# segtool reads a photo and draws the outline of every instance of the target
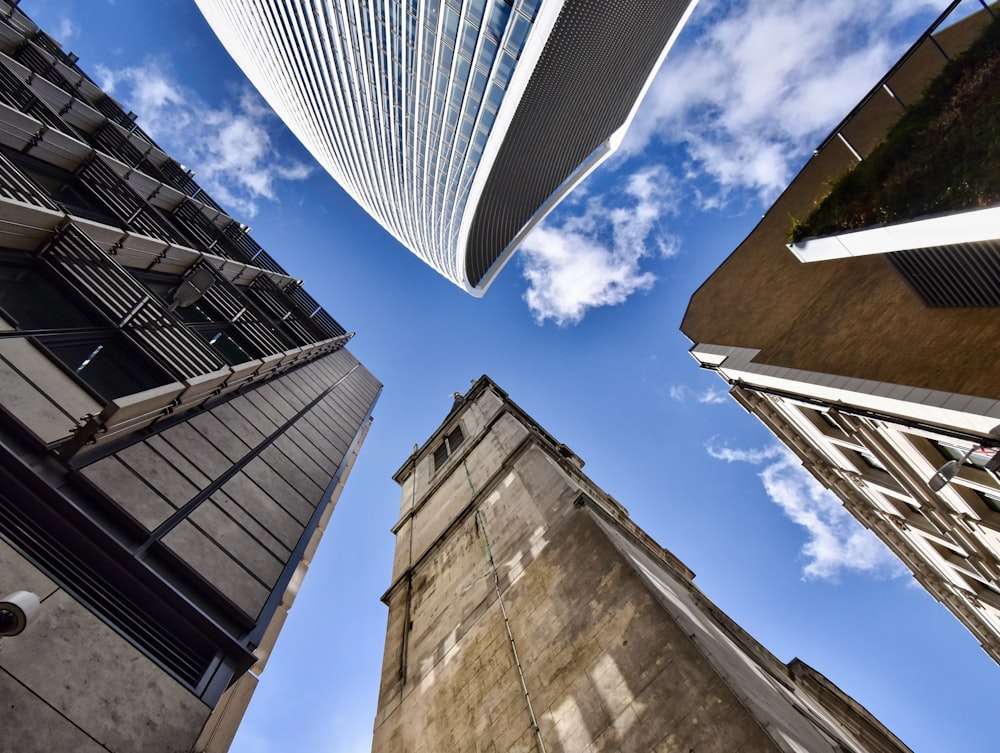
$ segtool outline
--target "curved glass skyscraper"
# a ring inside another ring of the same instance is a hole
[[[645,91],[696,0],[288,0],[196,0],[207,20],[242,69],[292,131],[351,196],[404,245],[466,291],[480,296],[527,232],[576,184],[616,148]]]

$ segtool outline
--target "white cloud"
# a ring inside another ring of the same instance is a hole
[[[703,392],[695,394],[693,390],[685,385],[671,385],[668,391],[669,397],[674,400],[680,402],[686,401],[688,397],[693,395],[697,402],[710,405],[723,404],[728,402],[727,392],[714,387],[708,387]]]
[[[309,176],[313,169],[310,165],[296,161],[283,161],[273,148],[269,128],[278,121],[257,95],[249,90],[242,91],[236,100],[214,108],[198,98],[194,92],[181,86],[172,76],[167,65],[155,60],[147,60],[142,65],[113,70],[98,65],[97,72],[102,87],[130,108],[141,114],[139,123],[165,150],[197,173],[196,180],[218,203],[243,219],[251,219],[257,212],[260,199],[278,201],[276,185],[279,181],[300,181]]]
[[[620,304],[634,293],[650,290],[656,279],[654,274],[641,268],[642,259],[656,255],[666,258],[678,254],[677,239],[664,231],[660,224],[662,216],[675,212],[676,204],[672,177],[663,166],[645,167],[628,177],[619,201],[612,205],[607,197],[588,199],[582,213],[557,221],[550,219],[535,229],[522,244],[520,254],[523,274],[530,286],[523,296],[538,323],[551,319],[559,326],[578,323],[590,308]]]
[[[697,397],[698,402],[706,404],[724,404],[728,402],[727,392],[713,387],[709,387]]]
[[[934,0],[891,0],[879,4],[863,0],[840,0],[836,3],[802,3],[797,0],[738,0],[702,3],[692,23],[653,84],[627,136],[623,149],[624,156],[639,153],[655,139],[670,143],[683,143],[690,158],[689,171],[710,177],[723,199],[733,189],[751,189],[768,203],[787,185],[796,166],[885,72],[911,40],[899,28],[918,15],[929,21],[942,5]],[[717,196],[707,206],[719,203]]]
[[[710,445],[706,449],[712,457],[729,462],[742,462],[764,466],[759,474],[767,494],[793,522],[805,529],[808,538],[801,551],[808,560],[803,572],[803,577],[834,580],[844,571],[864,572],[885,577],[897,577],[906,573],[904,566],[872,533],[861,526],[842,505],[836,496],[824,488],[809,474],[790,450],[778,444],[747,450]]]
[[[62,17],[55,26],[52,31],[52,35],[59,43],[64,43],[76,34],[77,29],[69,17]]]
[[[884,73],[920,30],[941,10],[941,0],[839,0],[835,3],[803,3],[798,0],[703,0],[641,106],[614,164],[650,163],[652,148],[679,147],[677,169],[686,183],[684,199],[700,210],[719,209],[735,191],[748,191],[766,204],[787,186],[799,164]],[[529,284],[525,297],[537,322],[551,319],[560,325],[577,324],[591,307],[622,304],[631,294],[652,289],[656,278],[640,261],[658,251],[662,256],[676,255],[679,243],[660,226],[661,216],[677,211],[673,197],[663,205],[663,182],[675,183],[663,166],[632,174],[625,194],[630,204],[613,208],[577,188],[559,215],[578,214],[560,222],[550,217],[522,243],[523,272]]]

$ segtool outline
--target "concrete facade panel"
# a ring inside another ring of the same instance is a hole
[[[232,465],[225,455],[216,448],[199,432],[195,428],[184,422],[171,427],[159,435],[179,453],[190,461],[208,477],[214,479],[224,474]]]
[[[273,585],[281,571],[284,563],[265,548],[255,538],[212,502],[208,501],[192,512],[188,519],[203,531],[210,531],[212,540],[232,557],[239,562],[257,578],[269,587]]]
[[[66,374],[59,369],[53,367],[52,361],[27,340],[17,339],[2,339],[0,343],[0,357],[16,369],[19,375],[56,405],[70,420],[69,424],[63,422],[61,431],[68,431],[74,419],[82,421],[87,415],[99,413],[102,405],[85,391]]]
[[[55,583],[5,542],[0,539],[0,596],[16,591],[28,591],[34,593],[43,599],[53,593],[57,587]]]
[[[197,458],[191,458],[179,452],[158,435],[153,435],[142,443],[151,448],[169,464],[186,478],[199,490],[207,486],[213,480],[204,471],[195,465]]]
[[[289,410],[287,404],[281,401],[283,410],[274,405],[274,394],[266,395],[259,389],[246,393],[244,397],[246,402],[253,406],[269,422],[276,428],[282,425],[290,416],[293,412]]]
[[[305,521],[294,517],[241,472],[223,484],[222,491],[237,503],[241,508],[289,549],[293,548],[301,535]]]
[[[163,538],[163,544],[184,561],[249,616],[254,617],[258,614],[269,593],[263,584],[229,555],[207,535],[186,519]]]
[[[310,518],[319,499],[308,499],[279,475],[272,467],[258,457],[245,466],[243,473],[262,490],[264,494],[279,502],[282,508],[289,512],[295,519],[304,523]]]
[[[9,744],[11,750],[16,749],[20,753],[52,753],[56,751],[72,751],[76,753],[107,753],[108,749],[99,744],[85,732],[17,681],[0,666],[0,728],[5,747]]]
[[[237,408],[234,401],[229,401],[213,408],[212,413],[219,420],[241,438],[248,446],[256,446],[268,434],[248,416],[246,401],[240,401]]]
[[[327,438],[324,432],[300,422],[286,432],[288,439],[298,447],[298,452],[304,454],[326,472],[328,477],[338,466],[343,457],[343,452],[338,450]]]
[[[74,420],[60,408],[56,403],[17,372],[6,360],[0,359],[0,402],[5,410],[45,443],[51,443],[68,438],[74,426]]]
[[[267,458],[269,452],[279,452],[293,464],[295,468],[308,477],[316,485],[324,489],[329,480],[329,476],[324,469],[327,461],[319,462],[309,453],[302,448],[295,438],[286,434],[278,438],[269,449],[263,452],[262,456]],[[285,461],[279,460],[271,465],[277,469]]]
[[[171,504],[175,508],[181,507],[199,492],[199,487],[174,466],[145,441],[131,446],[116,453],[116,457],[127,465],[131,471]],[[161,445],[170,453],[175,452],[171,446],[163,442]],[[180,461],[186,460],[181,456]]]
[[[235,501],[222,491],[211,496],[210,501],[235,521],[251,536],[270,552],[284,561],[290,554],[291,548],[280,541],[266,528],[258,521],[252,517]]]
[[[313,503],[320,498],[325,490],[325,486],[316,481],[325,479],[317,472],[312,478],[303,466],[312,463],[299,453],[298,462],[293,462],[276,444],[264,449],[259,457],[305,498]]]
[[[86,609],[61,590],[44,601],[38,617],[17,640],[5,640],[2,657],[3,669],[40,697],[60,715],[110,751],[160,751],[183,750],[189,748],[208,715],[209,708],[162,671]],[[59,682],[50,682],[53,677],[61,678]]]
[[[152,530],[171,515],[175,508],[166,501],[116,457],[111,456],[91,464],[82,469],[82,475],[104,492],[148,530]]]
[[[226,455],[231,462],[238,462],[252,447],[233,428],[229,428],[213,411],[196,415],[188,422],[217,449]]]

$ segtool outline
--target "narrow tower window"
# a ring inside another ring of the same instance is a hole
[[[459,425],[450,434],[446,435],[440,446],[434,451],[434,468],[436,472],[444,464],[447,459],[464,440],[464,436]]]

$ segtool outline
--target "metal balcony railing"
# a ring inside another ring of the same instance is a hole
[[[166,178],[161,172],[148,158],[148,154],[154,147],[150,144],[145,152],[141,151],[129,138],[128,134],[124,133],[112,122],[107,122],[90,135],[90,144],[145,174],[161,182],[168,182]]]
[[[116,263],[82,232],[70,224],[54,236],[40,254],[49,265],[66,278],[99,310],[173,378],[179,381],[213,372],[223,367],[223,361],[206,343],[166,310],[165,306],[131,275]]]
[[[77,173],[91,191],[116,214],[125,226],[145,235],[179,245],[188,245],[188,241],[182,237],[156,209],[149,204],[133,190],[131,186],[97,155],[88,161]]]
[[[5,66],[0,63],[0,100],[23,113],[48,126],[75,138],[80,138],[79,133],[64,121],[33,93],[31,89]]]
[[[49,199],[48,195],[26,176],[11,162],[0,153],[0,196],[30,204],[39,207],[59,212],[59,207]]]
[[[76,95],[77,87],[63,76],[51,55],[41,50],[31,41],[26,41],[13,53],[12,57],[23,65],[69,94]]]

